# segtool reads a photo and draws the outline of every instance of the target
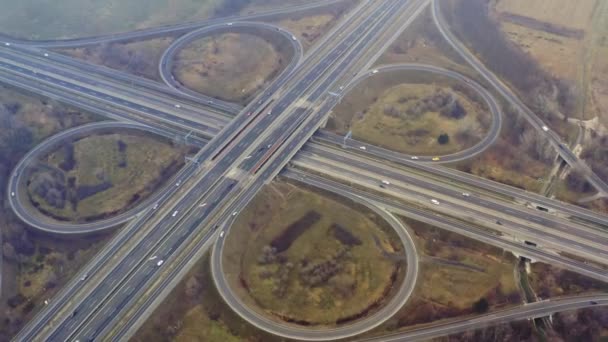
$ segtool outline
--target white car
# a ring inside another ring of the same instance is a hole
[[[175,104],[175,108],[181,108],[181,105],[179,104]]]
[[[420,158],[416,156],[412,156],[411,159],[413,160],[417,160]]]
[[[542,128],[542,130],[546,132],[550,130],[549,129],[547,126],[544,125],[540,128]]]
[[[80,281],[84,281],[88,278],[88,274],[85,273],[80,279]]]
[[[234,24],[231,22],[226,25],[231,26]]]
[[[15,192],[11,192],[11,197],[15,197]]]
[[[155,210],[158,208],[159,204],[157,202],[153,207],[152,209]]]
[[[471,196],[470,195],[469,193],[465,192],[464,193],[463,191],[462,196],[467,197]]]
[[[160,260],[157,262],[157,266],[160,267],[164,262],[164,260]]]
[[[440,205],[440,202],[439,201],[435,199],[431,199],[431,203],[435,205]]]
[[[236,211],[232,213],[232,216],[236,216],[238,212]]]
[[[298,39],[294,36],[292,36],[292,40],[295,41]]]
[[[181,180],[180,180],[176,182],[175,186],[178,187],[181,185]]]
[[[48,53],[44,53],[44,57],[49,57],[49,54]]]
[[[362,150],[366,150],[366,148],[367,147],[363,146],[358,147]]]
[[[7,42],[6,41],[5,46],[10,46],[11,44]]]
[[[147,260],[151,260],[149,261],[154,260],[158,257],[156,255],[151,257]]]
[[[172,217],[175,217],[178,213],[177,209],[176,211],[175,211],[172,213]]]
[[[372,72],[372,74],[377,74],[379,72],[378,69],[374,69]]]
[[[224,235],[224,231],[221,231],[220,233],[220,237],[223,237]]]
[[[382,183],[386,185],[390,185],[390,182],[386,180],[382,180]]]

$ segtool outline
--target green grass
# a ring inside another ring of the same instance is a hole
[[[76,168],[66,173],[66,177],[75,177],[77,186],[100,184],[104,180],[110,181],[113,186],[109,189],[78,201],[77,210],[73,210],[72,206],[67,205],[62,209],[52,207],[32,192],[30,186],[30,193],[43,210],[68,220],[77,220],[105,214],[123,211],[134,206],[138,201],[132,202],[133,196],[137,194],[141,200],[155,190],[158,185],[164,182],[160,180],[163,170],[176,163],[181,165],[185,150],[171,146],[165,141],[149,135],[121,133],[117,134],[95,135],[82,139],[74,143],[74,157],[76,161]],[[60,149],[49,155],[47,161],[49,165],[56,167],[65,159],[64,149]],[[118,140],[125,142],[127,146],[124,156],[118,149]],[[124,158],[126,162],[126,167],[120,167],[119,163]]]
[[[463,95],[451,90],[450,91],[458,95],[459,100],[466,109],[467,115],[460,119],[452,119],[443,117],[437,112],[427,112],[418,117],[407,116],[403,117],[394,117],[386,115],[384,111],[386,106],[392,106],[403,112],[420,102],[413,99],[405,103],[399,103],[399,99],[405,96],[414,96],[420,99],[430,96],[436,91],[437,86],[418,84],[403,84],[391,88],[382,93],[376,102],[372,104],[362,118],[354,117],[350,123],[354,138],[396,151],[407,153],[429,155],[440,155],[453,153],[471,146],[482,138],[484,131],[481,127],[478,117],[481,111],[472,101],[468,101]],[[469,128],[475,135],[476,139],[469,141],[460,141],[456,138],[458,133]],[[444,132],[450,136],[450,142],[444,145],[438,144],[437,137]],[[425,134],[415,134],[423,130]]]
[[[224,255],[226,273],[233,282],[232,286],[250,303],[257,303],[258,307],[274,316],[303,320],[316,325],[330,325],[339,319],[363,312],[373,303],[383,299],[385,289],[391,284],[390,278],[395,269],[394,263],[385,258],[374,243],[375,235],[386,250],[393,250],[388,235],[374,224],[366,214],[358,212],[335,200],[288,184],[279,182],[267,187],[241,214],[228,238]],[[291,223],[303,216],[308,210],[314,210],[321,214],[322,218],[305,231],[282,255],[296,267],[289,273],[285,295],[279,296],[273,291],[280,285],[276,276],[265,279],[260,275],[264,272],[274,272],[281,267],[277,263],[266,265],[257,262],[263,247],[267,245]],[[333,223],[340,224],[362,241],[362,245],[350,247],[352,256],[339,261],[344,270],[320,285],[311,287],[302,281],[299,275],[303,260],[316,264],[332,258],[344,247],[327,231]],[[354,284],[354,290],[346,294],[339,290],[343,284]],[[244,290],[237,281],[239,273],[248,285],[248,291]]]

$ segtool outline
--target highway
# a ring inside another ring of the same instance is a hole
[[[476,193],[469,193],[463,197],[463,190],[448,186],[439,186],[427,177],[417,177],[402,173],[398,170],[379,163],[351,156],[346,153],[336,153],[330,149],[319,147],[306,147],[304,151],[300,152],[292,162],[295,166],[326,175],[334,179],[338,179],[349,184],[372,189],[390,196],[397,192],[406,199],[415,200],[430,210],[438,209],[438,206],[431,203],[432,197],[440,201],[442,211],[449,211],[464,218],[484,221],[493,229],[514,236],[536,243],[540,246],[551,247],[602,263],[608,263],[608,232],[587,227],[541,211],[499,201],[491,197]],[[390,185],[381,184],[382,180],[390,181]]]
[[[9,178],[8,187],[9,192],[8,202],[15,214],[24,222],[30,226],[45,232],[59,234],[81,234],[97,232],[115,227],[132,219],[148,208],[152,206],[162,197],[168,187],[173,187],[172,183],[159,190],[135,207],[119,215],[88,223],[74,223],[58,221],[41,214],[37,214],[37,210],[33,208],[28,197],[24,178],[28,175],[27,168],[35,164],[37,160],[63,145],[68,140],[109,130],[124,129],[132,129],[145,131],[164,136],[165,131],[157,128],[138,124],[119,122],[101,122],[81,126],[61,132],[47,139],[28,152],[20,161],[13,170]],[[179,178],[179,174],[174,177]]]
[[[360,73],[355,67],[372,46],[379,43],[376,38],[386,32],[396,18],[415,17],[431,1],[425,0],[389,0],[381,2],[364,1],[309,53],[282,73],[280,77],[232,120],[213,133],[205,128],[210,139],[194,158],[176,177],[176,182],[157,196],[158,209],[143,210],[30,322],[15,339],[20,341],[127,340],[161,299],[187,270],[191,259],[215,241],[212,268],[216,282],[222,282],[220,229],[228,236],[230,225],[223,225],[240,212],[262,187],[274,177],[318,128],[340,98],[330,94],[337,90],[336,82]],[[45,64],[0,50],[0,77],[10,77],[28,87],[36,87],[18,78],[24,76],[28,81],[40,80],[49,92],[53,85],[68,92],[72,101],[74,96],[85,96],[89,106],[97,106],[96,101],[138,112],[145,118],[170,124],[185,118],[169,113],[170,103],[162,105],[165,110],[145,111],[149,99],[141,100],[142,94],[131,94],[125,97],[103,98],[111,95],[87,80],[67,79],[64,69],[44,70]],[[421,217],[441,227],[499,245],[506,249],[601,279],[606,280],[606,272],[518,242],[509,241],[459,222],[414,208],[324,179],[305,174],[308,183],[336,191],[368,203],[390,222],[398,224],[387,211]],[[387,317],[376,317],[332,334],[332,338],[348,336],[370,329],[380,323],[399,307],[399,300],[387,308]],[[239,315],[249,321],[264,322],[264,317],[249,313],[230,300],[230,288],[219,283],[218,290]],[[282,327],[284,336],[302,336],[306,339],[320,339],[318,332],[300,332],[296,327]],[[409,274],[398,298],[408,298],[416,277]],[[500,113],[491,124],[500,126]],[[259,326],[274,333],[275,326]],[[188,128],[191,122],[185,120],[181,127]],[[227,26],[226,19],[214,23]],[[416,163],[421,167],[432,166],[427,163]],[[493,135],[489,134],[484,141],[490,141]],[[205,118],[199,123],[205,127]],[[409,265],[418,265],[412,259]]]
[[[513,308],[496,311],[479,316],[475,316],[463,319],[451,320],[437,324],[430,324],[420,328],[416,328],[402,332],[387,334],[378,337],[361,339],[356,339],[356,341],[363,342],[369,342],[376,341],[380,342],[407,341],[427,341],[438,337],[451,335],[459,333],[515,321],[545,317],[560,312],[573,311],[582,309],[608,305],[608,295],[602,294],[596,294],[594,295],[583,295],[572,297],[568,297],[549,299],[520,306]]]
[[[541,128],[545,125],[543,121],[520,100],[510,88],[506,85],[494,74],[484,66],[482,62],[459,41],[454,34],[451,33],[441,14],[440,9],[439,1],[433,0],[432,5],[432,13],[435,24],[444,38],[468,64],[483,77],[500,94],[515,108],[519,111],[536,130],[547,138],[563,160],[571,166],[574,170],[579,170],[598,191],[604,195],[608,195],[608,184],[597,176],[588,166],[573,153],[555,132],[551,131],[546,132]]]
[[[359,196],[380,206],[393,213],[410,218],[444,229],[451,231],[514,253],[520,256],[524,256],[532,260],[541,261],[562,268],[567,269],[604,282],[608,281],[608,271],[597,267],[561,256],[554,252],[531,246],[496,233],[492,233],[473,224],[447,216],[420,206],[403,202],[380,194],[369,189],[363,189],[331,180],[309,172],[297,169],[290,168],[280,174],[285,177],[327,190],[335,191],[339,190],[349,191],[354,195]]]
[[[271,124],[273,135],[283,135],[286,127],[293,127],[293,123],[300,120],[290,120],[286,117],[278,123],[276,117],[265,112],[266,102],[270,100],[262,95],[260,110],[264,108],[264,112],[249,116],[244,113],[226,127],[219,136],[226,135],[220,139],[214,138],[201,152],[198,156],[200,161],[209,160],[216,161],[203,169],[207,172],[201,173],[195,186],[187,186],[189,193],[195,193],[203,189],[207,192],[208,196],[202,196],[203,200],[212,199],[213,194],[222,194],[221,198],[237,198],[213,189],[225,188],[226,177],[223,181],[221,177],[237,159],[242,159],[249,150],[263,148],[260,143],[254,144],[248,143],[258,140],[261,132],[257,131],[258,127],[266,128]],[[351,51],[357,47],[355,43],[362,37],[361,33],[369,30],[369,26],[364,22],[378,20],[381,14],[386,15],[392,8],[405,5],[398,2],[390,1],[385,3],[371,5],[377,9],[372,15],[365,19],[345,38],[339,44],[334,45],[321,62],[316,62],[303,80],[295,85],[291,91],[287,91],[281,100],[277,100],[271,110],[279,117],[282,112],[293,104],[295,99],[301,96],[301,93],[309,88],[312,81],[324,73],[327,68],[333,65],[335,60],[346,60],[338,65],[342,66],[358,55],[352,52],[348,58],[342,58],[346,51]],[[53,332],[45,336],[54,336],[63,341],[64,337],[91,331],[95,336],[106,328],[114,326],[111,322],[96,320],[90,320],[86,317],[77,314],[70,317],[60,316],[51,317],[44,315],[38,315],[47,318],[34,320],[38,322],[28,326],[39,326],[32,329],[26,329],[24,337],[41,336],[36,333],[45,326],[49,329],[49,321],[54,317]],[[123,287],[129,291],[121,292],[109,299],[105,299],[100,303],[100,298],[94,296],[80,296],[76,307],[99,307],[102,303],[104,308],[114,308],[110,312],[112,317],[118,317],[115,311],[123,308],[121,304],[125,298],[133,299],[138,297],[133,294],[138,292],[143,286],[138,286],[134,283],[128,283],[131,285]],[[132,282],[140,279],[140,275],[151,271],[146,268],[135,268]],[[290,116],[301,116],[305,114],[305,110],[294,110]],[[248,119],[255,119],[255,124],[248,128]],[[257,179],[256,183],[260,186],[266,181]],[[209,202],[209,211],[217,206]],[[238,185],[228,189],[233,191],[240,188]],[[119,287],[124,282],[120,281],[113,288]],[[240,143],[233,138],[238,134]],[[154,232],[159,226],[155,226],[150,230]],[[380,25],[374,26],[374,30],[379,30]],[[179,226],[175,231],[184,232]],[[72,326],[80,326],[81,328],[74,330]],[[91,314],[105,310],[101,308]],[[154,268],[155,272],[164,267]],[[246,127],[246,133],[240,133]],[[164,213],[170,211],[163,208]],[[364,36],[369,39],[370,34]],[[37,334],[31,336],[30,332]],[[187,230],[184,236],[188,236]],[[81,312],[77,308],[75,312]],[[193,196],[198,199],[202,197]],[[231,128],[235,132],[230,132]],[[204,221],[208,221],[206,216]],[[113,280],[108,280],[111,284]],[[346,68],[342,67],[342,71]]]

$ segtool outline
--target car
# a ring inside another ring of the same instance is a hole
[[[296,37],[292,35],[292,40],[295,41],[298,39]]]
[[[390,182],[387,180],[382,180],[382,183],[386,185],[390,185]]]
[[[441,159],[438,157],[434,157],[433,156],[432,161],[438,161]]]
[[[15,192],[11,192],[11,197],[15,197]]]
[[[238,212],[236,211],[232,213],[232,216],[236,216]]]
[[[231,22],[226,25],[231,26],[234,24]]]
[[[344,89],[344,86],[340,86],[339,89],[342,90]]]
[[[200,205],[198,206],[200,207],[204,207],[208,204],[206,203],[207,202],[203,203]]]
[[[379,184],[379,187],[384,189],[387,187],[383,184]]]
[[[208,104],[212,104],[215,102],[211,100],[208,100],[207,102]]]
[[[372,72],[372,74],[377,74],[379,72],[378,69],[374,69]]]
[[[462,196],[467,197],[471,196],[470,195],[469,193],[465,192],[464,193],[463,191]]]
[[[147,260],[151,260],[149,261],[154,260],[158,257],[156,255],[151,257]]]
[[[49,54],[48,53],[44,53],[44,57],[49,57]]]
[[[269,144],[268,143],[267,148],[269,148],[273,145],[271,144]]]
[[[543,131],[548,132],[549,130],[549,128],[545,125],[544,124],[541,128]]]
[[[172,213],[172,217],[174,217],[178,214],[178,210],[177,210]]]
[[[502,225],[502,222],[500,220],[496,220],[496,224],[499,225],[503,226]]]
[[[412,156],[411,159],[413,160],[417,160],[420,158],[417,156]]]
[[[177,187],[179,187],[181,184],[181,180],[178,180],[175,185]]]
[[[359,149],[364,150],[366,150],[366,146],[360,146]]]
[[[595,301],[590,301],[590,304],[592,305],[596,305],[599,304]]]
[[[439,201],[435,199],[432,199],[430,200],[432,204],[436,205],[440,205],[440,202]]]
[[[249,116],[253,113],[251,111],[246,114],[248,116]]]
[[[271,115],[272,113],[272,111],[268,111],[267,115]]]
[[[224,231],[221,231],[220,233],[220,237],[223,237],[224,235]]]
[[[175,108],[181,108],[181,105],[179,104],[175,104]]]
[[[278,28],[275,28],[276,31],[280,31],[280,28],[276,27]]]
[[[11,45],[8,41],[7,43],[6,41],[5,46],[11,46]]]
[[[163,261],[162,259],[158,261],[156,265],[159,267],[164,263],[164,259]]]
[[[81,275],[80,281],[84,281],[88,278],[88,274],[85,273],[82,277]]]
[[[47,300],[45,300],[44,303],[44,305],[48,305],[49,301]]]
[[[154,205],[152,209],[155,210],[158,208],[159,204],[158,203],[154,204]]]

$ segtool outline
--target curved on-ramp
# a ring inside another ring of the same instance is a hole
[[[184,35],[177,39],[166,49],[161,57],[159,65],[159,73],[164,83],[175,91],[192,98],[198,98],[205,97],[210,104],[214,102],[226,102],[211,98],[179,84],[172,72],[177,53],[189,44],[199,39],[218,33],[237,32],[246,29],[255,29],[267,31],[273,35],[283,38],[293,49],[293,54],[290,63],[284,68],[276,79],[279,80],[292,72],[302,59],[303,55],[303,47],[298,39],[293,34],[278,26],[260,22],[254,22],[241,21],[237,22],[226,22],[212,25],[201,28]]]
[[[314,341],[332,340],[350,337],[363,333],[380,325],[394,315],[407,301],[414,290],[418,274],[418,259],[415,244],[406,227],[389,212],[366,200],[359,196],[353,195],[338,188],[331,188],[323,187],[323,189],[346,197],[367,207],[384,219],[393,227],[402,242],[406,256],[406,274],[397,292],[383,307],[368,317],[340,327],[321,329],[309,328],[277,322],[260,314],[246,305],[232,290],[223,270],[223,253],[224,243],[230,233],[230,225],[235,220],[229,220],[224,229],[224,237],[219,237],[212,249],[211,266],[212,274],[217,290],[229,306],[246,321],[260,329],[272,334],[292,339]],[[314,181],[310,182],[302,179],[306,184],[315,186]]]
[[[370,71],[361,74],[344,87],[343,91],[344,97],[350,91],[369,78],[385,73],[400,71],[412,71],[427,72],[450,78],[460,82],[472,89],[481,97],[488,107],[492,119],[491,124],[484,138],[474,145],[466,149],[447,155],[439,156],[440,160],[432,160],[437,156],[416,156],[394,151],[352,139],[345,139],[328,132],[322,132],[316,136],[322,139],[330,140],[333,142],[346,143],[347,146],[360,149],[360,146],[365,146],[365,150],[361,149],[360,153],[366,153],[373,154],[386,159],[403,159],[412,160],[413,156],[417,162],[448,163],[468,159],[483,152],[493,144],[499,136],[503,121],[501,107],[495,98],[482,86],[476,82],[454,71],[426,64],[407,63],[405,64],[394,64],[382,66]]]
[[[25,223],[32,227],[45,232],[65,235],[70,234],[80,234],[104,231],[126,222],[139,214],[155,202],[162,195],[163,191],[159,190],[135,207],[123,213],[110,218],[88,223],[74,223],[57,221],[38,212],[28,203],[23,203],[27,195],[20,193],[24,190],[23,179],[26,170],[31,163],[58,146],[67,139],[108,129],[135,129],[163,135],[161,129],[134,123],[120,122],[100,122],[77,127],[58,133],[45,140],[27,153],[14,168],[9,178],[7,195],[9,204],[17,216]]]

